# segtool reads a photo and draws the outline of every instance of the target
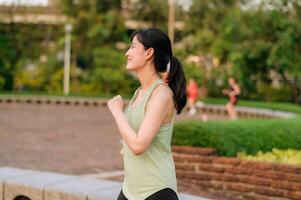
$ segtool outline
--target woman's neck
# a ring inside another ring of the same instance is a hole
[[[142,70],[137,71],[137,75],[139,80],[141,84],[141,90],[144,91],[148,89],[153,83],[159,79],[160,79],[159,75],[155,71],[153,66],[146,66],[142,68],[140,69]]]

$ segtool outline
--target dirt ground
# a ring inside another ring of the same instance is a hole
[[[0,103],[0,166],[5,166],[29,169],[50,171],[69,174],[83,175],[92,174],[109,174],[107,173],[122,171],[123,167],[120,153],[121,145],[121,139],[114,121],[107,108],[104,106],[97,107],[93,106],[59,105],[12,103]],[[201,114],[191,117],[185,112],[176,118],[177,121],[189,119],[201,120]],[[208,115],[209,119],[220,119],[221,117]]]

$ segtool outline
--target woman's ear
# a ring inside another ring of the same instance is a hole
[[[146,51],[146,58],[149,59],[153,57],[154,55],[154,50],[151,46],[151,48],[148,48]]]

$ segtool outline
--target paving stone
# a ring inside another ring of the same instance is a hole
[[[102,180],[89,178],[78,178],[65,182],[58,183],[56,184],[48,185],[45,189],[45,196],[44,200],[64,200],[68,199],[77,200],[86,200],[87,196],[91,193],[102,190],[104,190],[116,187],[121,187],[121,183],[106,180]]]
[[[7,167],[4,167],[0,168],[0,200],[3,200],[4,184],[5,180],[7,180],[11,178],[24,176],[29,175],[35,173],[35,171],[29,170],[23,170],[12,168]]]
[[[5,189],[4,198],[6,200],[12,200],[16,197],[20,195],[26,196],[32,200],[43,200],[43,191],[44,187],[50,184],[66,181],[77,178],[74,176],[72,176],[54,173],[49,172],[45,172],[35,171],[35,172],[25,176],[20,176],[4,180],[4,191]]]
[[[209,199],[201,197],[194,196],[185,194],[179,194],[179,200],[209,200]]]
[[[35,171],[10,168],[0,168],[0,178],[4,183],[4,199],[2,195],[0,200],[12,200],[20,195],[25,196],[33,200],[116,200],[121,189],[122,183],[114,181],[96,179],[60,174],[56,173]],[[207,200],[203,198],[185,194],[179,194],[179,200]],[[3,190],[1,188],[1,194],[3,194]]]
[[[120,187],[116,187],[99,191],[89,194],[87,200],[116,200],[120,192],[120,190],[121,184]],[[210,199],[194,196],[180,193],[179,196],[179,200],[208,200]]]
[[[89,194],[87,200],[116,200],[121,190],[121,188],[122,184],[120,183],[119,185],[112,188],[109,188],[102,190],[97,191]]]

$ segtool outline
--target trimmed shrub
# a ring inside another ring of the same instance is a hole
[[[187,121],[175,124],[173,139],[172,143],[176,145],[181,145],[205,147],[211,147],[217,149],[219,155],[228,156],[236,156],[237,152],[245,152],[252,155],[256,154],[259,150],[265,152],[270,151],[274,148],[283,149],[301,149],[301,118],[299,117],[292,119],[260,119],[248,120],[226,121],[210,121],[205,123],[198,121]]]
[[[239,152],[237,156],[241,159],[244,160],[264,161],[268,162],[277,163],[282,163],[296,165],[300,165],[301,167],[301,151],[292,149],[282,150],[274,148],[273,149],[271,152],[267,152],[263,153],[264,152],[260,151],[255,155],[249,155],[244,152]]]

